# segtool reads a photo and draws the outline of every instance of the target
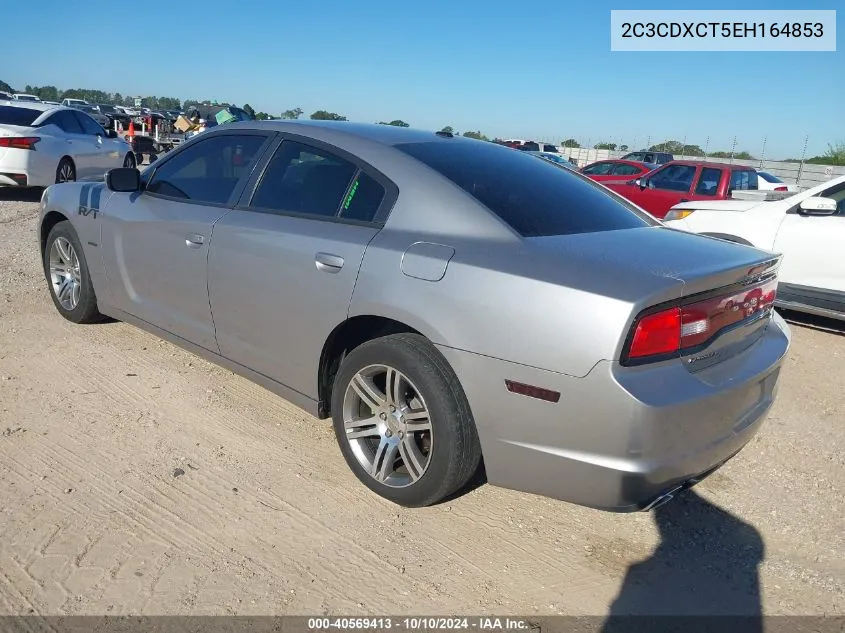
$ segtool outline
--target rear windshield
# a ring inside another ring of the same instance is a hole
[[[42,113],[42,111],[23,107],[0,106],[0,124],[14,125],[19,126],[30,126]]]
[[[633,208],[617,200],[586,178],[525,153],[491,143],[446,142],[401,143],[394,147],[422,162],[464,189],[523,237],[550,236],[636,228],[655,224]]]
[[[758,172],[758,176],[767,182],[772,183],[782,183],[783,181],[779,178],[766,172]]]

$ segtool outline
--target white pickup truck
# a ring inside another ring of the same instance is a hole
[[[784,308],[845,320],[845,176],[840,176],[815,187],[779,200],[758,201],[754,200],[694,201],[680,203],[671,208],[663,220],[667,227],[700,234],[749,245],[783,254],[783,262],[780,270],[776,304]]]

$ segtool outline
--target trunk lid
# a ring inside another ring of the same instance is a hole
[[[683,359],[685,368],[694,373],[702,372],[747,350],[763,334],[770,319],[770,306],[764,305],[759,287],[762,281],[775,275],[780,263],[780,256],[767,251],[680,231],[661,226],[637,229],[529,239],[542,251],[553,250],[565,255],[566,260],[579,262],[579,268],[592,271],[593,275],[583,275],[585,289],[628,301],[632,304],[630,320],[624,332],[620,332],[619,359],[630,339],[638,316],[644,312],[707,300],[701,309],[712,310],[712,327],[720,328],[706,343],[674,355]],[[737,319],[740,310],[753,310],[745,318]]]

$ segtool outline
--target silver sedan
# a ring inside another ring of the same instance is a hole
[[[320,417],[332,418],[340,450],[355,475],[374,492],[404,506],[432,505],[462,489],[483,464],[489,483],[609,510],[628,511],[652,508],[714,471],[749,443],[773,402],[789,339],[788,328],[773,309],[780,258],[772,253],[670,229],[586,177],[506,147],[440,133],[344,122],[250,122],[219,126],[185,143],[144,170],[114,168],[102,183],[60,184],[44,192],[39,234],[45,272],[57,311],[72,322],[90,323],[107,315],[136,325],[245,376]]]

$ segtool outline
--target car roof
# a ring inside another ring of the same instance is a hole
[[[360,139],[390,146],[406,143],[425,142],[479,142],[472,139],[457,136],[449,137],[433,131],[379,124],[360,123],[343,121],[299,120],[277,120],[261,121],[254,120],[228,123],[214,128],[271,130],[296,134],[308,135],[313,131],[321,131],[320,137],[329,142],[331,137],[342,139]]]
[[[664,167],[667,165],[674,165],[678,164],[683,165],[687,165],[708,167],[720,169],[731,169],[755,171],[753,167],[713,161],[687,160],[674,160],[659,166]]]
[[[43,103],[44,102],[29,102],[12,101],[3,104],[4,106],[24,108],[32,110],[36,110],[44,112],[56,109],[69,109],[62,106]]]

